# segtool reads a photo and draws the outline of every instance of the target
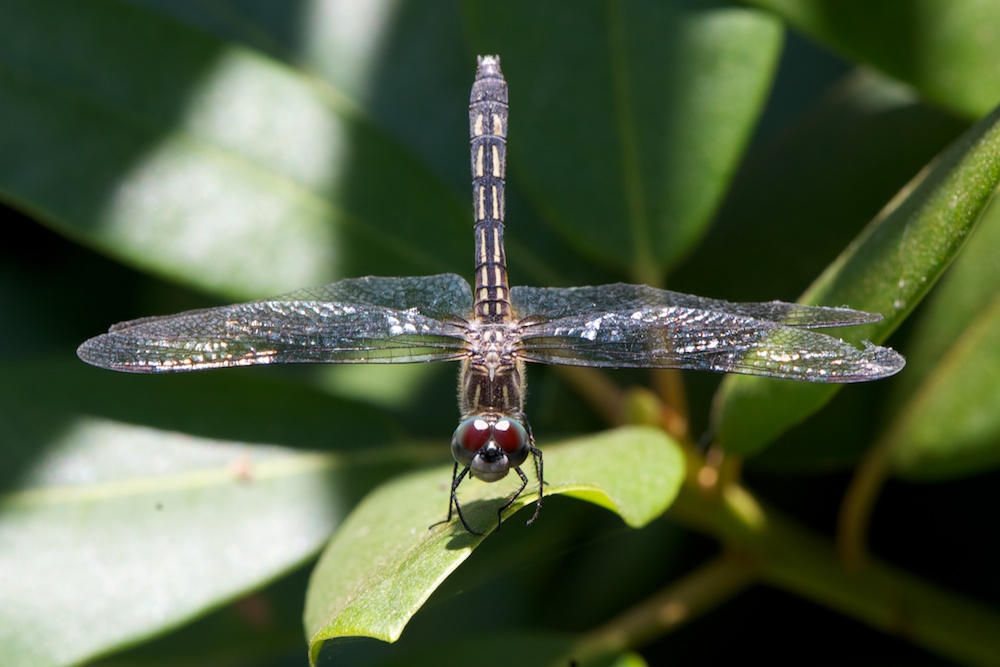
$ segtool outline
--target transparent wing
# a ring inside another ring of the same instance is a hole
[[[145,318],[116,324],[106,333],[84,342],[77,351],[81,359],[93,365],[128,372],[162,372],[277,363],[401,363],[453,359],[461,357],[472,306],[471,289],[466,281],[453,273],[421,277],[370,277],[345,280],[260,301],[184,312],[175,315]]]
[[[643,286],[617,284],[598,287],[568,288],[513,288],[511,298],[516,315],[521,319],[522,359],[553,364],[611,367],[677,368],[739,373],[818,382],[860,382],[898,373],[906,361],[891,349],[868,344],[861,350],[839,339],[804,328],[852,325],[878,321],[880,316],[850,309],[814,307],[779,302],[757,303],[732,303],[670,292]]]
[[[847,308],[808,306],[778,301],[742,303],[706,298],[640,285],[617,283],[608,285],[565,288],[542,288],[518,286],[511,289],[511,302],[519,319],[541,318],[551,320],[575,316],[589,318],[609,312],[633,313],[651,309],[672,307],[728,313],[758,320],[765,320],[791,327],[814,328],[845,326],[878,322],[882,319],[881,315]]]

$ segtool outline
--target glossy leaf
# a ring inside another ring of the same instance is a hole
[[[957,262],[935,291],[921,317],[910,343],[911,355],[910,373],[894,398],[901,406],[898,417],[884,434],[891,450],[895,472],[909,478],[926,479],[945,479],[982,472],[1000,465],[1000,297],[1000,265],[994,260],[1000,239],[1000,207],[992,205]]]
[[[796,28],[855,60],[867,63],[919,89],[923,97],[973,118],[983,115],[1000,102],[1000,71],[996,68],[996,36],[989,27],[1000,24],[1000,6],[992,2],[953,2],[949,0],[892,0],[877,2],[862,0],[753,0],[752,4],[773,11]]]
[[[348,100],[297,72],[149,12],[113,2],[81,3],[56,0],[27,1],[6,2],[0,37],[0,142],[5,148],[0,164],[0,190],[64,233],[139,267],[230,296],[265,295],[363,273],[428,274],[467,257],[467,208],[402,149],[370,127]],[[387,237],[380,223],[403,212],[406,220]],[[416,241],[431,234],[440,240],[434,253],[425,253]],[[48,35],[45,49],[37,49],[36,35]]]
[[[462,270],[467,261],[467,191],[442,185],[466,181],[464,110],[474,61],[426,76],[427,65],[407,76],[413,54],[402,54],[382,71],[376,56],[386,24],[382,21],[333,20],[344,11],[321,12],[322,25],[359,25],[351,55],[315,48],[306,59],[324,78],[323,82],[163,17],[147,6],[45,0],[33,3],[15,0],[0,31],[0,59],[26,75],[0,77],[0,118],[12,131],[0,169],[0,189],[58,228],[133,265],[230,296],[262,296],[351,275],[414,274]],[[718,205],[764,101],[781,42],[778,25],[756,12],[692,2],[627,6],[610,19],[596,2],[575,14],[579,29],[606,38],[610,51],[596,51],[563,29],[564,12],[533,6],[489,16],[490,31],[501,44],[483,44],[481,50],[501,51],[513,91],[512,165],[562,238],[592,256],[653,282],[695,243]],[[522,216],[509,238],[523,250],[511,257],[523,282],[552,282],[551,269],[528,249],[550,247],[551,238]],[[458,62],[455,39],[441,19],[430,28],[442,35],[430,62]],[[24,37],[42,27],[55,38],[41,56]],[[574,145],[574,171],[551,162],[564,155],[551,145]],[[519,39],[527,27],[554,35],[531,46]],[[360,82],[368,80],[403,98],[383,98]],[[554,252],[554,266],[577,266]],[[665,138],[656,145],[642,139],[652,133]],[[433,253],[419,241],[436,238]],[[589,141],[574,141],[584,127]],[[580,97],[604,103],[579,105]],[[29,178],[22,165],[36,165]]]
[[[331,541],[314,572],[307,600],[305,618],[314,664],[324,641],[340,637],[365,636],[391,642],[397,640],[405,625],[438,586],[485,539],[468,533],[457,521],[425,528],[445,518],[451,466],[415,473],[382,486],[365,499]],[[681,451],[661,432],[648,427],[625,428],[561,445],[544,448],[546,471],[546,494],[567,493],[615,511],[632,527],[642,526],[661,514],[675,497],[685,473]],[[496,508],[514,491],[518,483],[512,474],[500,484],[464,483],[460,497],[470,524],[490,533],[496,528]],[[515,511],[531,503],[538,494],[524,493],[515,504]],[[544,525],[544,509],[534,526]]]
[[[994,158],[1000,150],[1000,111],[996,111],[969,130],[900,193],[897,198],[820,277],[801,298],[804,303],[847,304],[854,308],[883,314],[883,322],[844,331],[854,343],[866,339],[876,343],[883,341],[918,303],[951,262],[977,222],[1000,181],[1000,163]],[[831,385],[800,386],[746,377],[726,377],[714,404],[713,423],[721,444],[731,451],[748,454],[759,450],[776,436],[819,408],[839,389]]]
[[[571,285],[619,281],[623,270],[640,280],[660,280],[703,232],[758,114],[781,35],[773,17],[718,1],[578,3],[569,11],[523,1],[454,3],[218,0],[103,0],[91,3],[5,2],[0,26],[0,198],[94,251],[46,241],[0,245],[3,359],[55,354],[69,361],[74,346],[114,321],[186,308],[191,295],[118,266],[98,279],[89,272],[103,253],[144,272],[235,297],[264,296],[350,274],[470,273],[466,105],[475,54],[499,51],[511,80],[512,122],[508,226],[511,276],[516,284]],[[339,394],[350,391],[359,401],[333,401],[301,387],[315,377],[299,368],[137,379],[93,372],[72,378],[34,357],[16,378],[3,374],[1,424],[30,419],[58,430],[61,414],[125,430],[141,446],[150,432],[295,461],[319,448],[322,457],[358,464],[327,484],[302,484],[322,499],[312,504],[288,502],[289,489],[264,476],[278,496],[282,520],[298,523],[351,503],[392,470],[446,457],[443,442],[455,422],[453,369],[413,365],[400,383],[397,370],[356,367],[329,384]],[[580,638],[552,636],[551,627],[596,627],[647,591],[679,576],[704,539],[663,522],[639,532],[578,503],[554,503],[523,540],[491,540],[453,583],[489,570],[499,580],[509,567],[527,576],[500,589],[468,592],[425,612],[405,632],[427,663],[571,659],[587,664],[572,648]],[[728,238],[744,265],[710,253],[681,290],[725,299],[730,293],[712,291],[720,278],[761,290],[751,300],[791,297],[844,244],[825,224],[832,219],[839,233],[872,215],[870,209],[891,196],[879,189],[899,176],[897,159],[934,144],[942,134],[911,127],[912,140],[881,143],[888,135],[905,136],[910,115],[893,115],[890,133],[873,126],[875,139],[845,166],[849,179],[814,177],[782,160],[785,172],[746,162],[770,189],[726,193],[748,235]],[[163,633],[284,571],[281,566],[255,570],[257,583],[223,572],[222,585],[188,600],[138,631],[125,620],[125,638],[112,632],[117,615],[106,619],[93,642],[105,653],[125,642]],[[598,418],[546,369],[532,369],[528,411],[538,438],[597,427]],[[272,661],[275,632],[289,646],[286,605],[282,629],[241,626],[240,649],[227,653],[213,626],[193,623],[186,662]],[[1,438],[0,494],[49,464],[43,453],[51,437],[10,443]],[[56,651],[81,609],[57,610],[31,647]],[[770,236],[749,214],[770,198],[800,216]],[[663,642],[672,660],[711,659],[732,647],[704,642]],[[887,604],[881,627],[908,627],[907,639],[933,647],[905,606]],[[166,635],[143,655],[121,655],[121,662],[177,662],[177,635]],[[975,550],[985,564],[993,551],[976,512],[965,512],[974,528],[952,552]],[[795,613],[737,615],[748,629],[778,623],[793,633],[810,621]],[[435,506],[429,522],[443,518],[448,470],[426,486],[427,498],[410,498],[413,507]],[[781,59],[810,85],[791,85],[800,100],[823,89],[816,71],[790,52]],[[989,578],[973,567],[954,567],[948,574],[990,603]],[[790,561],[830,549],[789,540],[760,555]],[[161,599],[136,586],[130,600],[119,589],[116,614]],[[917,543],[905,552],[926,573],[943,562]],[[435,440],[432,449],[386,450],[413,432]],[[783,584],[796,595],[824,586],[805,572]],[[179,535],[186,567],[208,567],[212,554],[196,553]],[[991,637],[988,612],[968,615],[970,634]],[[805,157],[833,168],[843,141],[829,134],[830,152]],[[786,126],[771,123],[756,138],[765,141],[776,133],[808,154]],[[381,642],[345,642],[384,650],[385,664],[414,664]],[[498,617],[529,625],[539,638],[489,626]],[[244,508],[270,531],[279,517],[261,508],[258,499]],[[743,554],[748,545],[719,534],[713,524],[694,526]],[[845,592],[826,587],[816,600],[844,610]],[[689,391],[692,429],[700,427],[705,400]],[[616,118],[651,129],[633,133],[634,160],[623,159],[629,128]],[[468,617],[485,626],[477,635],[450,633]],[[907,509],[893,524],[915,519],[925,536],[927,514]],[[205,476],[237,476],[251,467],[211,467]],[[11,265],[38,260],[29,285]],[[488,569],[493,545],[504,548],[501,573]],[[805,243],[802,254],[773,252],[777,242]],[[854,655],[847,628],[829,645]],[[925,51],[907,52],[918,66],[960,63],[939,55],[934,63],[919,63]],[[900,579],[892,600],[907,600],[913,581]],[[219,532],[247,526],[247,516],[226,519]],[[633,476],[652,460],[621,459]],[[153,554],[144,569],[153,574],[169,554]],[[717,381],[713,375],[685,376],[685,385]],[[616,375],[623,383],[646,381],[643,372]],[[38,411],[21,410],[29,386]],[[477,512],[476,484],[462,490]],[[990,21],[977,25],[971,41],[989,33]],[[852,604],[865,605],[865,591],[848,592]],[[51,578],[51,587],[75,586],[74,579]],[[707,514],[719,509],[714,497],[699,505]],[[386,405],[400,424],[367,405]],[[669,410],[657,417],[684,428]],[[539,652],[520,656],[511,641]],[[103,589],[80,604],[101,604]],[[209,535],[203,545],[228,555]],[[170,507],[197,507],[171,497]],[[19,663],[0,649],[0,663]],[[148,457],[141,464],[162,465],[163,458]]]
[[[407,652],[395,653],[386,659],[373,663],[377,667],[403,667],[411,665],[448,665],[463,661],[466,656],[474,656],[476,667],[506,667],[517,664],[523,667],[569,665],[576,667],[648,667],[647,663],[636,653],[615,654],[609,651],[601,652],[581,650],[581,637],[575,634],[534,631],[509,631],[475,627],[442,641],[435,641],[430,645]],[[346,664],[335,649],[324,654],[323,663]]]
[[[843,75],[833,71],[820,97],[810,96],[803,112],[767,134],[749,151],[720,216],[707,237],[672,280],[674,288],[734,300],[795,299],[911,177],[967,129],[969,125],[921,102],[913,90],[874,71],[852,70]],[[753,461],[753,469],[786,474],[850,468],[871,441],[871,430],[887,405],[882,398],[892,385],[907,381],[912,373],[909,363],[903,373],[890,381],[850,387],[837,395],[836,404],[819,411],[799,428],[785,434]],[[814,52],[792,42],[786,58],[802,68],[801,59]],[[910,358],[910,341],[890,339],[889,343]],[[719,383],[711,377],[690,378],[711,388]],[[781,85],[775,94],[786,98],[798,92]]]
[[[243,377],[240,388],[227,393],[218,382],[185,383],[182,392],[154,388],[141,392],[123,376],[93,373],[79,365],[34,364],[19,370],[5,368],[1,380],[0,445],[4,460],[0,489],[0,651],[4,663],[22,666],[75,664],[163,632],[292,569],[316,553],[359,497],[380,480],[406,463],[403,452],[381,448],[333,453],[261,444],[260,435],[272,429],[262,422],[292,417],[296,408],[271,401],[277,387]],[[333,400],[290,387],[287,398],[301,402],[309,415],[320,402],[333,413],[340,412],[342,433],[355,433],[362,444],[377,435],[361,409],[345,410]],[[319,412],[303,420],[300,445],[319,435]],[[224,438],[225,433],[256,432],[254,444]],[[159,418],[171,422],[174,431],[155,426]],[[249,413],[261,399],[271,408]],[[419,458],[420,448],[404,450]],[[362,419],[352,424],[351,411]]]
[[[970,126],[922,102],[912,89],[876,72],[857,68],[842,74],[832,73],[820,93],[809,97],[806,106],[780,126],[762,130],[760,140],[748,151],[724,205],[707,236],[681,268],[671,278],[673,289],[734,300],[761,301],[772,299],[794,300],[910,178]],[[775,91],[775,105],[793,104],[795,92],[785,86]],[[803,58],[793,42],[788,58]]]
[[[519,12],[497,12],[489,5],[469,5],[479,51],[500,51],[511,89],[510,159],[536,206],[567,243],[600,262],[613,265],[640,281],[658,281],[663,269],[677,262],[703,233],[720,202],[765,101],[781,45],[779,25],[757,12],[712,2],[643,2],[612,5],[591,1],[575,4],[572,14],[556,4],[525,3]],[[534,39],[524,41],[524,25],[529,25]]]

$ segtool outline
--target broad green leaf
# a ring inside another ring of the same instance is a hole
[[[229,664],[244,667],[272,667],[286,657],[286,664],[301,664],[305,649],[301,626],[302,601],[312,562],[308,561],[292,572],[197,619],[161,636],[86,664],[90,667],[148,667],[178,665],[200,667],[215,664],[222,660]]]
[[[924,479],[947,479],[981,472],[1000,466],[1000,308],[1000,301],[995,300],[963,333],[904,409],[898,422],[894,423],[885,436],[890,439],[895,469],[906,476]]]
[[[803,303],[848,304],[853,308],[882,314],[885,319],[881,323],[844,330],[844,337],[856,343],[862,340],[883,341],[926,294],[954,258],[984,210],[1000,180],[1000,130],[997,126],[1000,111],[995,111],[964,134],[908,185],[803,295]],[[757,451],[782,432],[819,408],[840,388],[834,385],[800,385],[767,379],[727,376],[716,398],[712,418],[720,443],[729,450],[746,455]]]
[[[230,296],[264,295],[328,281],[345,275],[430,273],[455,266],[468,257],[468,208],[402,148],[373,128],[350,99],[304,74],[141,9],[111,1],[84,3],[61,0],[12,0],[5,5],[0,34],[0,193],[67,235],[145,269]],[[420,240],[436,238],[433,253]],[[46,48],[38,48],[38,36],[46,35]],[[389,234],[383,224],[397,220]]]
[[[920,102],[913,90],[874,71],[858,69],[829,79],[822,95],[772,134],[759,142],[749,153],[714,227],[680,272],[672,277],[682,290],[734,300],[795,299],[902,186],[969,126]],[[806,432],[789,432],[752,462],[755,470],[799,472],[851,467],[865,447],[871,444],[873,425],[883,422],[887,385],[907,382],[912,376],[910,342],[898,343],[908,360],[906,371],[891,382],[849,387],[836,400],[809,420]],[[808,438],[809,446],[802,446],[803,435]]]
[[[0,375],[0,452],[4,461],[0,483],[0,664],[26,667],[75,664],[161,634],[292,569],[315,554],[358,499],[380,480],[427,455],[421,448],[363,447],[381,436],[367,409],[346,406],[302,389],[215,374],[184,383],[145,382],[72,363],[7,366]],[[263,444],[276,430],[273,423],[298,416],[302,432],[285,446]],[[309,451],[305,446],[322,447],[339,435],[351,435],[342,452]],[[336,430],[325,425],[325,439],[319,427],[331,415],[339,415]],[[250,442],[227,438],[226,434],[248,434]]]
[[[638,652],[627,652],[617,657],[617,659],[612,663],[613,667],[648,667],[648,663]]]
[[[942,281],[923,312],[908,346],[911,352],[910,372],[900,385],[896,398],[901,405],[899,415],[883,436],[889,441],[895,472],[909,478],[926,479],[946,479],[980,472],[1000,465],[1000,265],[995,260],[1000,237],[1000,207],[993,203],[955,265]]]
[[[329,544],[315,570],[306,602],[305,623],[314,664],[324,641],[340,637],[363,636],[394,642],[410,619],[445,578],[466,559],[484,538],[467,533],[457,520],[427,528],[445,517],[451,467],[439,467],[392,481],[369,495],[355,510]],[[638,427],[624,428],[545,449],[546,494],[567,493],[615,511],[631,526],[640,527],[662,513],[674,499],[684,475],[684,459],[678,447],[658,430]],[[495,530],[496,508],[515,490],[518,482],[513,474],[499,483],[490,485],[474,481],[463,484],[460,496],[469,523],[487,533]],[[534,501],[536,494],[524,493],[514,505],[513,512]],[[544,509],[535,526],[544,525]]]
[[[389,653],[385,659],[371,661],[372,667],[401,667],[415,665],[451,665],[473,661],[477,667],[507,667],[511,665],[522,667],[564,667],[569,664],[578,667],[646,667],[647,663],[636,653],[618,654],[581,649],[582,637],[574,634],[537,631],[513,631],[473,626],[459,626],[454,635],[414,650]],[[340,658],[335,648],[324,654],[323,664],[350,664]]]
[[[40,406],[53,405],[62,410],[158,430],[183,432],[197,437],[253,443],[280,444],[309,450],[330,449],[346,452],[360,451],[401,438],[407,432],[383,413],[358,402],[337,400],[262,369],[237,369],[194,374],[142,375],[116,373],[92,367],[68,355],[56,361],[34,360],[3,366],[0,401],[30,402]]]
[[[369,0],[365,2],[255,3],[227,0],[206,5],[198,0],[128,0],[135,3],[270,56],[319,80],[363,109],[373,125],[417,156],[420,161],[453,187],[464,203],[469,187],[467,112],[470,87],[475,69],[475,53],[470,53],[462,39],[461,15],[454,3],[400,2],[396,0]],[[399,222],[386,220],[390,228]]]
[[[964,123],[923,103],[910,88],[874,71],[858,68],[828,79],[820,92],[779,127],[766,132],[748,152],[710,233],[670,280],[682,290],[732,300],[762,301],[772,299],[790,300],[797,297],[913,175],[969,127]],[[783,87],[773,93],[783,99],[792,95]]]
[[[954,349],[962,346],[961,340],[995,305],[1000,285],[1000,264],[996,260],[997,249],[1000,245],[1000,206],[995,198],[987,208],[981,220],[954,264],[929,296],[914,323],[914,330],[907,340],[908,361],[906,374],[901,376],[893,396],[897,409],[927,382],[930,375],[940,370],[943,360]]]
[[[477,50],[500,53],[510,86],[511,112],[509,146],[515,181],[527,190],[536,208],[572,247],[603,264],[610,264],[643,282],[659,282],[663,270],[687,253],[704,231],[719,204],[763,106],[780,51],[782,34],[779,25],[761,13],[716,2],[686,1],[607,4],[593,0],[575,4],[572,12],[550,3],[521,3],[518,12],[496,12],[492,5],[469,3],[467,9]]]
[[[1000,102],[1000,71],[996,66],[998,45],[991,26],[1000,25],[1000,5],[994,2],[954,2],[950,0],[883,0],[879,2],[864,0],[751,0],[751,4],[773,11],[798,30],[826,44],[854,60],[869,64],[919,89],[924,96],[937,104],[973,118],[983,115]]]
[[[197,24],[282,57],[282,63],[174,21],[143,3],[11,0],[0,36],[0,114],[7,150],[0,158],[0,193],[67,235],[143,269],[232,297],[261,296],[351,275],[424,273],[464,269],[468,263],[467,102],[476,53],[462,51],[461,23],[440,7],[429,13],[406,3],[378,9],[335,3],[297,17],[306,30],[294,44],[284,19],[258,27],[238,9],[206,20],[197,6],[177,11]],[[766,96],[780,46],[780,28],[756,12],[711,3],[681,2],[621,9],[610,17],[596,3],[575,13],[580,31],[564,30],[565,13],[527,5],[489,18],[490,33],[500,44],[482,44],[481,51],[501,51],[513,93],[511,180],[533,191],[534,212],[511,186],[509,245],[516,283],[596,281],[565,243],[652,283],[701,236],[726,187]],[[383,53],[393,14],[420,38],[391,40],[391,52]],[[607,52],[583,47],[582,31],[606,36]],[[51,46],[36,54],[30,34],[54,34]],[[524,30],[551,36],[543,42],[524,42]],[[351,36],[333,41],[322,29]],[[580,77],[583,63],[593,66],[593,73]]]

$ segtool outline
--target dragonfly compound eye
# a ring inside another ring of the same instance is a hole
[[[520,466],[526,458],[529,451],[529,437],[526,429],[520,422],[509,419],[502,419],[493,424],[492,435],[498,447],[508,455],[511,466]]]
[[[462,421],[456,429],[452,441],[452,454],[456,461],[465,466],[469,466],[478,451],[490,440],[492,429],[489,423],[482,418],[474,417]]]

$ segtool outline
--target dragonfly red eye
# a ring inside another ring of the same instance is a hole
[[[457,428],[453,437],[453,445],[458,444],[464,449],[470,452],[476,452],[488,442],[491,434],[491,425],[481,418],[470,418],[462,422]]]
[[[528,443],[528,435],[526,430],[520,423],[507,419],[501,419],[493,425],[492,433],[494,440],[503,451],[509,454],[513,454],[520,451]]]

